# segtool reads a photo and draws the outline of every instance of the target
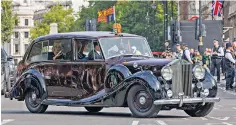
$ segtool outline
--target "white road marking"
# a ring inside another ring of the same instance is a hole
[[[186,118],[181,118],[184,120],[189,120]]]
[[[223,123],[207,123],[204,125],[223,125],[221,124],[226,125],[234,125],[235,122],[228,122],[230,123],[226,122],[221,122]]]
[[[218,105],[218,107],[224,107],[222,105]]]
[[[1,121],[1,125],[3,125],[10,122],[14,121],[14,119],[5,119]]]
[[[222,124],[227,125],[234,125],[226,122],[222,122]]]
[[[138,125],[139,121],[134,121],[133,120],[132,125]]]
[[[236,95],[236,93],[235,92],[231,92],[224,89],[226,88],[221,87],[217,87],[223,90],[225,92],[229,94]]]
[[[232,108],[236,110],[236,107],[234,107]]]
[[[231,117],[218,118],[220,117],[214,117],[208,116],[208,118],[210,118],[218,120],[225,121],[229,119]]]
[[[204,117],[199,117],[203,120],[208,120],[208,119]]]
[[[169,125],[163,121],[159,120],[155,121],[160,125]]]

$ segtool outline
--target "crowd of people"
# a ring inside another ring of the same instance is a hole
[[[167,58],[178,59],[182,59],[192,64],[199,64],[209,68],[213,77],[216,73],[217,78],[217,82],[220,82],[221,78],[221,73],[225,76],[226,84],[226,90],[234,89],[233,85],[235,81],[236,83],[236,65],[235,67],[236,61],[236,39],[232,42],[224,42],[223,46],[221,46],[220,47],[218,39],[213,41],[214,47],[212,48],[206,48],[203,54],[202,54],[197,50],[192,48],[188,48],[188,46],[186,43],[176,44],[175,47],[175,51],[173,52],[169,46],[169,42],[167,40],[165,43],[166,50],[162,53],[162,57]]]

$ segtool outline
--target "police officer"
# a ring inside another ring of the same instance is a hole
[[[234,53],[235,58],[236,60],[236,37],[233,43]],[[235,67],[235,80],[234,78],[235,85],[236,87],[236,65]]]
[[[236,62],[234,57],[233,56],[233,47],[231,43],[227,43],[226,46],[225,62],[226,74],[226,90],[233,89],[234,78],[235,74],[235,67],[234,67]]]
[[[169,41],[167,39],[165,42],[165,50],[166,52],[169,47]]]
[[[176,50],[173,54],[173,58],[177,59],[181,59],[183,54],[183,52],[181,48],[180,44],[176,44]]]
[[[220,69],[222,57],[224,56],[224,52],[223,48],[219,46],[219,42],[216,40],[212,41],[214,42],[214,48],[212,49],[211,56],[212,63],[211,66],[211,73],[214,77],[215,73],[215,68],[217,71],[217,81],[219,84],[220,80]]]
[[[186,43],[183,43],[182,46],[183,53],[182,58],[184,60],[192,64],[193,64],[193,62],[191,58],[189,49],[188,48]]]
[[[225,59],[222,59],[221,63],[222,73],[225,77],[225,65],[224,67],[225,64],[224,63]],[[224,51],[224,55],[226,52],[226,43],[228,43],[226,40],[223,44],[223,47],[222,47]],[[224,79],[221,80],[225,80],[226,76]],[[225,55],[224,56],[225,58]]]

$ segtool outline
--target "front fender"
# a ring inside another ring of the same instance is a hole
[[[125,80],[125,82],[132,80],[130,79],[138,78],[144,80],[148,87],[149,87],[155,91],[153,92],[158,92],[156,91],[161,90],[161,85],[159,81],[157,80],[156,76],[153,75],[152,71],[142,71],[138,72],[134,74]]]
[[[140,71],[128,77],[121,83],[119,87],[116,88],[116,89],[106,95],[104,99],[104,104],[110,105],[113,106],[125,106],[126,98],[130,88],[134,85],[139,84],[143,85],[148,91],[152,96],[154,98],[160,98],[161,96],[161,85],[159,81],[157,79],[152,73],[151,71]],[[140,81],[137,81],[138,80]]]
[[[33,86],[38,88],[40,96],[41,96],[41,99],[43,99],[47,97],[46,85],[43,77],[41,73],[37,70],[32,68],[33,69],[30,69],[22,74],[16,82],[10,92],[10,98],[16,98],[23,99],[24,97],[25,92],[30,88]],[[33,78],[34,78],[36,82],[34,83],[36,84],[32,84],[31,82]]]
[[[212,75],[211,74],[208,68],[206,68],[206,72],[204,80],[202,81],[203,85],[203,88],[208,89],[209,89],[210,93],[209,97],[210,96],[211,97],[215,97],[217,94],[217,85],[216,81]]]

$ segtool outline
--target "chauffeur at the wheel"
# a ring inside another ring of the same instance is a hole
[[[103,57],[101,53],[101,50],[99,45],[97,44],[99,43],[94,43],[94,50],[91,51],[88,55],[88,59],[91,60],[98,59],[102,59]]]

